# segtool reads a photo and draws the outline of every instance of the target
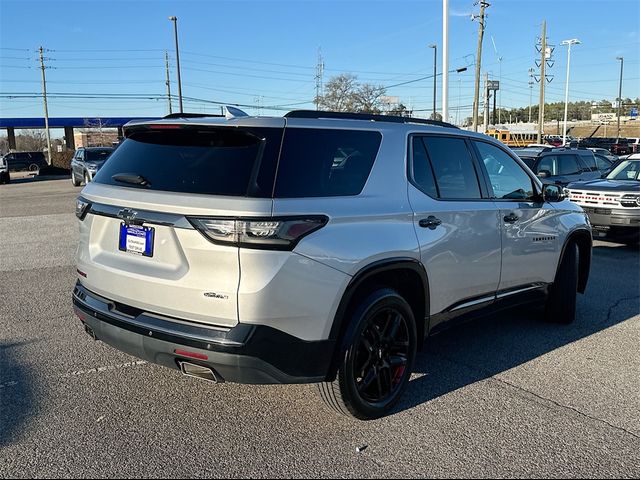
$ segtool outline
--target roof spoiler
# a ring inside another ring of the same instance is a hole
[[[192,118],[215,117],[222,117],[223,115],[216,114],[196,113],[172,113],[161,118],[166,119]]]

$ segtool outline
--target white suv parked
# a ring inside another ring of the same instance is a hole
[[[336,411],[363,419],[379,417],[391,409],[408,383],[416,352],[426,338],[452,320],[510,306],[546,301],[546,317],[566,324],[575,318],[576,291],[585,292],[591,260],[591,229],[583,209],[565,199],[561,186],[543,184],[501,142],[442,123],[408,118],[296,110],[283,118],[175,116],[156,121],[131,122],[124,127],[125,140],[81,193],[76,210],[81,231],[77,259],[78,280],[73,295],[74,308],[89,334],[135,356],[208,380],[250,383],[318,383],[322,398]]]
[[[6,160],[3,156],[0,156],[0,184],[10,183],[10,175],[8,162]]]

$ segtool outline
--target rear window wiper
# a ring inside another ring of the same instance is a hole
[[[146,186],[150,186],[150,182],[146,178],[141,175],[128,173],[120,173],[112,176],[111,178],[115,181],[123,183],[127,183],[137,185]]]

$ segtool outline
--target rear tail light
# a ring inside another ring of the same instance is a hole
[[[79,196],[76,200],[76,204],[75,213],[78,219],[83,220],[88,212],[91,205],[91,203]]]
[[[201,218],[190,217],[189,221],[207,238],[213,242],[219,244],[234,245],[247,248],[282,250],[292,250],[299,241],[307,235],[323,227],[328,221],[327,216],[317,216],[293,217],[255,219]]]

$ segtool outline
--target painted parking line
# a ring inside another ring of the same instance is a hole
[[[96,374],[123,369],[147,365],[147,361],[140,360],[138,361],[128,362],[120,364],[97,367],[90,369],[82,370],[78,370],[56,376],[55,378],[64,379],[72,378],[80,376]],[[19,382],[15,381],[8,381],[0,384],[0,389],[9,388],[19,385]]]

